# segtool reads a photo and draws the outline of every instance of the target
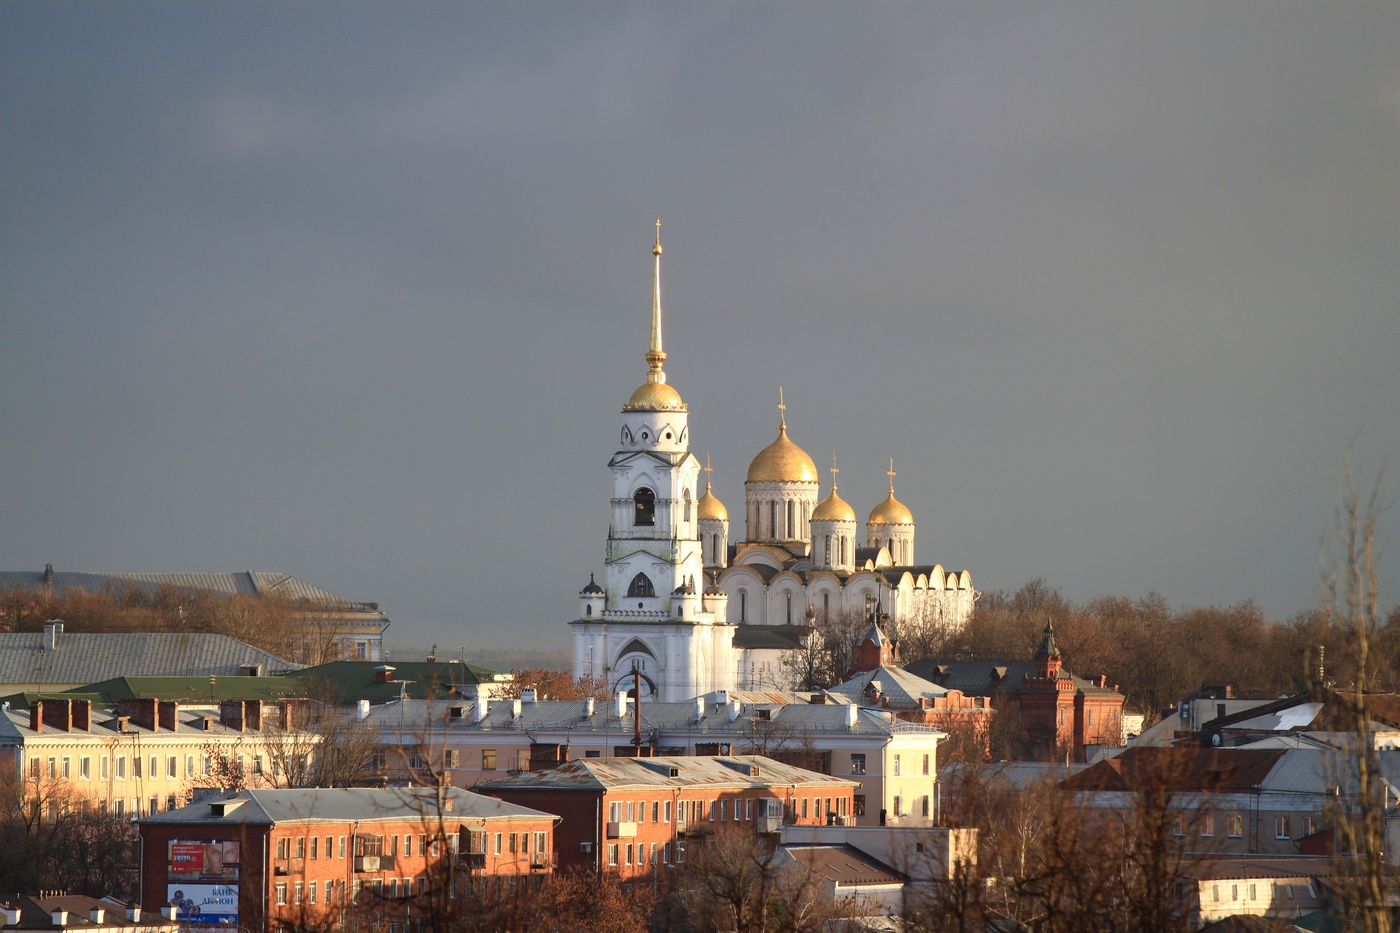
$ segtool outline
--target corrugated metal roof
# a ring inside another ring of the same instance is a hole
[[[268,673],[291,670],[294,664],[225,635],[201,633],[61,633],[57,637],[57,647],[51,651],[44,647],[44,633],[0,633],[0,684],[48,684],[79,685],[92,684],[124,676],[236,676],[244,664],[259,664]]]
[[[835,884],[839,887],[902,884],[907,878],[900,872],[849,844],[791,843],[780,846],[779,852],[788,856],[813,873]]]
[[[143,824],[209,822],[267,825],[282,823],[370,820],[402,820],[418,822],[438,818],[436,788],[404,788],[386,789],[364,788],[245,790],[229,796],[151,815],[139,821]],[[543,812],[457,788],[446,788],[444,815],[450,821],[481,819],[559,818]],[[214,816],[211,806],[224,804],[226,816]],[[234,809],[227,809],[228,801],[246,801]]]
[[[153,589],[162,585],[169,585],[226,594],[273,594],[325,604],[349,606],[363,605],[336,595],[322,588],[284,573],[250,571],[242,572],[79,572],[54,570],[50,581],[56,594],[71,589],[93,593],[135,585]],[[0,589],[22,586],[37,589],[49,584],[44,571],[0,571]]]
[[[872,682],[880,682],[880,695],[889,698],[889,707],[897,709],[919,709],[919,698],[932,699],[944,696],[948,693],[947,689],[901,669],[882,666],[871,671],[858,674],[849,680],[831,688],[829,692],[847,697],[858,703],[869,699],[867,692]]]
[[[575,759],[546,771],[521,773],[504,779],[480,784],[483,789],[506,789],[607,790],[698,786],[736,788],[783,786],[822,787],[834,789],[857,786],[858,782],[813,772],[758,755],[739,756],[682,756],[647,758],[611,758]]]

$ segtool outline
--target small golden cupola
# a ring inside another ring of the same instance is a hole
[[[678,392],[668,384],[663,368],[666,355],[663,349],[661,315],[660,266],[662,248],[659,239],[660,223],[658,219],[656,240],[652,251],[655,258],[652,323],[650,345],[646,357],[649,368],[646,382],[636,389],[623,407],[623,411],[684,412],[688,409]]]
[[[729,517],[726,508],[720,500],[713,494],[709,475],[712,471],[707,454],[705,467],[706,477],[706,487],[704,495],[697,502],[697,520],[721,521],[727,522]]]
[[[888,494],[887,498],[873,509],[868,519],[868,524],[905,525],[914,525],[914,520],[911,511],[895,497],[893,478],[895,474],[891,460],[889,471],[890,481]]]

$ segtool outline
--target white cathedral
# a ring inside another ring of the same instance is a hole
[[[728,512],[706,482],[704,494],[696,499],[701,466],[690,450],[687,405],[666,379],[662,346],[659,227],[658,223],[647,378],[622,407],[620,447],[608,463],[612,478],[611,517],[602,582],[592,576],[580,594],[581,614],[574,622],[573,676],[603,678],[617,690],[630,690],[639,678],[643,697],[668,702],[682,701],[717,690],[788,689],[794,674],[784,660],[824,614],[871,613],[929,624],[959,625],[970,616],[975,596],[969,573],[915,563],[915,523],[911,511],[895,497],[891,462],[889,494],[867,518],[864,546],[857,546],[857,513],[837,493],[834,459],[830,494],[819,502],[818,472],[810,456],[789,438],[780,396],[778,437],[751,461],[745,484],[745,539],[731,545]]]

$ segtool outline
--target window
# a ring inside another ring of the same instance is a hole
[[[1200,818],[1200,835],[1203,837],[1212,837],[1214,834],[1214,815],[1210,813],[1203,813]]]
[[[893,774],[897,776],[901,774],[901,756],[897,753],[893,759]]]
[[[56,780],[58,775],[56,758],[52,757],[47,759],[47,769],[49,779]],[[139,778],[139,765],[137,771],[137,775]]]
[[[645,867],[647,864],[647,852],[645,843],[637,845],[636,857],[638,866]]]
[[[152,779],[158,778],[159,773],[159,766],[158,757],[154,755],[150,755],[148,776]]]
[[[309,882],[308,893],[308,902],[313,905],[318,903],[318,881],[314,880]]]
[[[631,866],[633,863],[633,855],[634,845],[629,843],[625,848],[625,860],[624,864]]]
[[[651,821],[655,823],[659,822],[659,817],[660,801],[653,801],[651,808]]]
[[[608,865],[611,867],[618,867],[619,849],[618,844],[608,844]]]
[[[1180,837],[1186,835],[1186,816],[1178,814],[1173,817],[1173,835]]]
[[[1290,838],[1290,818],[1286,816],[1276,816],[1275,839],[1285,839]]]
[[[177,756],[172,755],[167,757],[167,778],[174,779],[178,777],[178,760]]]
[[[285,906],[287,903],[287,884],[284,882],[279,882],[275,884],[275,901],[278,906]]]
[[[863,753],[853,753],[851,756],[851,766],[850,773],[854,775],[862,775],[866,773],[866,755]]]
[[[30,779],[36,781],[41,780],[42,761],[38,758],[32,758],[30,761]]]
[[[746,798],[744,802],[745,805],[744,810],[744,821],[752,821],[752,812],[753,798]]]
[[[312,836],[310,840],[310,858],[316,861],[319,857],[319,837]]]
[[[62,776],[65,780],[71,778],[71,759],[65,756],[62,760]]]
[[[109,759],[105,756],[99,759],[99,767],[100,779],[105,780],[109,779],[110,770]]]
[[[929,797],[926,795],[921,797],[921,815],[927,818],[930,814],[930,806]]]
[[[496,751],[493,749],[484,749],[482,752],[482,770],[496,770]]]
[[[303,901],[303,882],[299,881],[295,881],[293,891],[294,891],[293,900],[293,904],[300,905]]]
[[[177,809],[178,805],[177,795],[168,795],[166,799],[166,811]]]
[[[91,778],[91,759],[88,757],[82,757],[79,761],[79,777],[85,780]]]
[[[639,572],[632,580],[629,585],[627,596],[630,598],[651,597],[655,597],[655,590],[652,581],[643,573]]]
[[[494,833],[494,854],[498,856],[502,855],[503,847],[502,833]]]
[[[295,846],[296,850],[296,858],[300,859],[304,859],[306,855],[306,837],[296,838]]]
[[[663,808],[664,816],[664,823],[671,823],[672,811],[672,805],[671,801],[666,801]]]
[[[338,858],[343,859],[346,857],[346,836],[338,836]]]
[[[902,797],[898,795],[894,797],[893,804],[893,815],[897,817],[902,816]]]
[[[655,495],[652,490],[642,486],[634,494],[634,526],[655,526]]]
[[[1310,836],[1316,831],[1315,818],[1310,816],[1304,816],[1302,819],[1302,836]]]
[[[211,755],[203,755],[201,766],[203,776],[208,777],[212,775],[213,767],[213,760]]]
[[[544,854],[547,849],[547,832],[535,832],[535,852],[539,854]]]
[[[1241,814],[1230,814],[1227,819],[1227,828],[1228,836],[1232,838],[1238,838],[1242,836],[1243,822],[1243,818]]]
[[[413,836],[405,833],[403,844],[403,852],[405,857],[412,857],[413,853]]]
[[[853,816],[864,816],[866,813],[866,799],[865,795],[858,794],[853,797]]]
[[[187,755],[186,760],[185,777],[190,778],[195,777],[195,759],[193,755]]]
[[[926,776],[930,774],[930,755],[925,753],[922,757],[922,774]]]

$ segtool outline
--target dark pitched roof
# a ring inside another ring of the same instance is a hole
[[[399,699],[402,691],[410,698],[423,699],[430,693],[434,696],[447,696],[453,687],[473,687],[480,683],[509,679],[509,675],[499,675],[497,671],[463,662],[395,662],[386,665],[392,669],[390,682],[382,683],[377,682],[377,673],[387,662],[346,660],[330,662],[294,672],[292,676],[310,685],[316,682],[328,683],[345,701],[365,699],[378,703]]]
[[[735,648],[754,649],[792,649],[801,647],[813,630],[811,626],[801,625],[771,625],[741,624],[735,630],[733,643]]]
[[[904,669],[917,676],[950,690],[959,690],[968,695],[992,695],[1005,692],[1014,693],[1019,691],[1024,680],[1038,676],[1035,662],[1030,660],[948,660],[925,658],[904,664]],[[1077,691],[1087,696],[1122,696],[1119,692],[1107,687],[1099,687],[1092,682],[1062,668],[1061,676],[1071,679]]]
[[[782,851],[813,873],[829,881],[835,882],[838,887],[860,885],[887,884],[901,884],[907,880],[906,876],[888,865],[849,844],[809,843],[793,843],[782,846]]]
[[[1136,792],[1155,787],[1165,787],[1176,792],[1228,792],[1254,789],[1260,785],[1287,752],[1280,750],[1150,747],[1130,747],[1118,756],[1102,760],[1059,784],[1062,789],[1074,791],[1113,791]]]

